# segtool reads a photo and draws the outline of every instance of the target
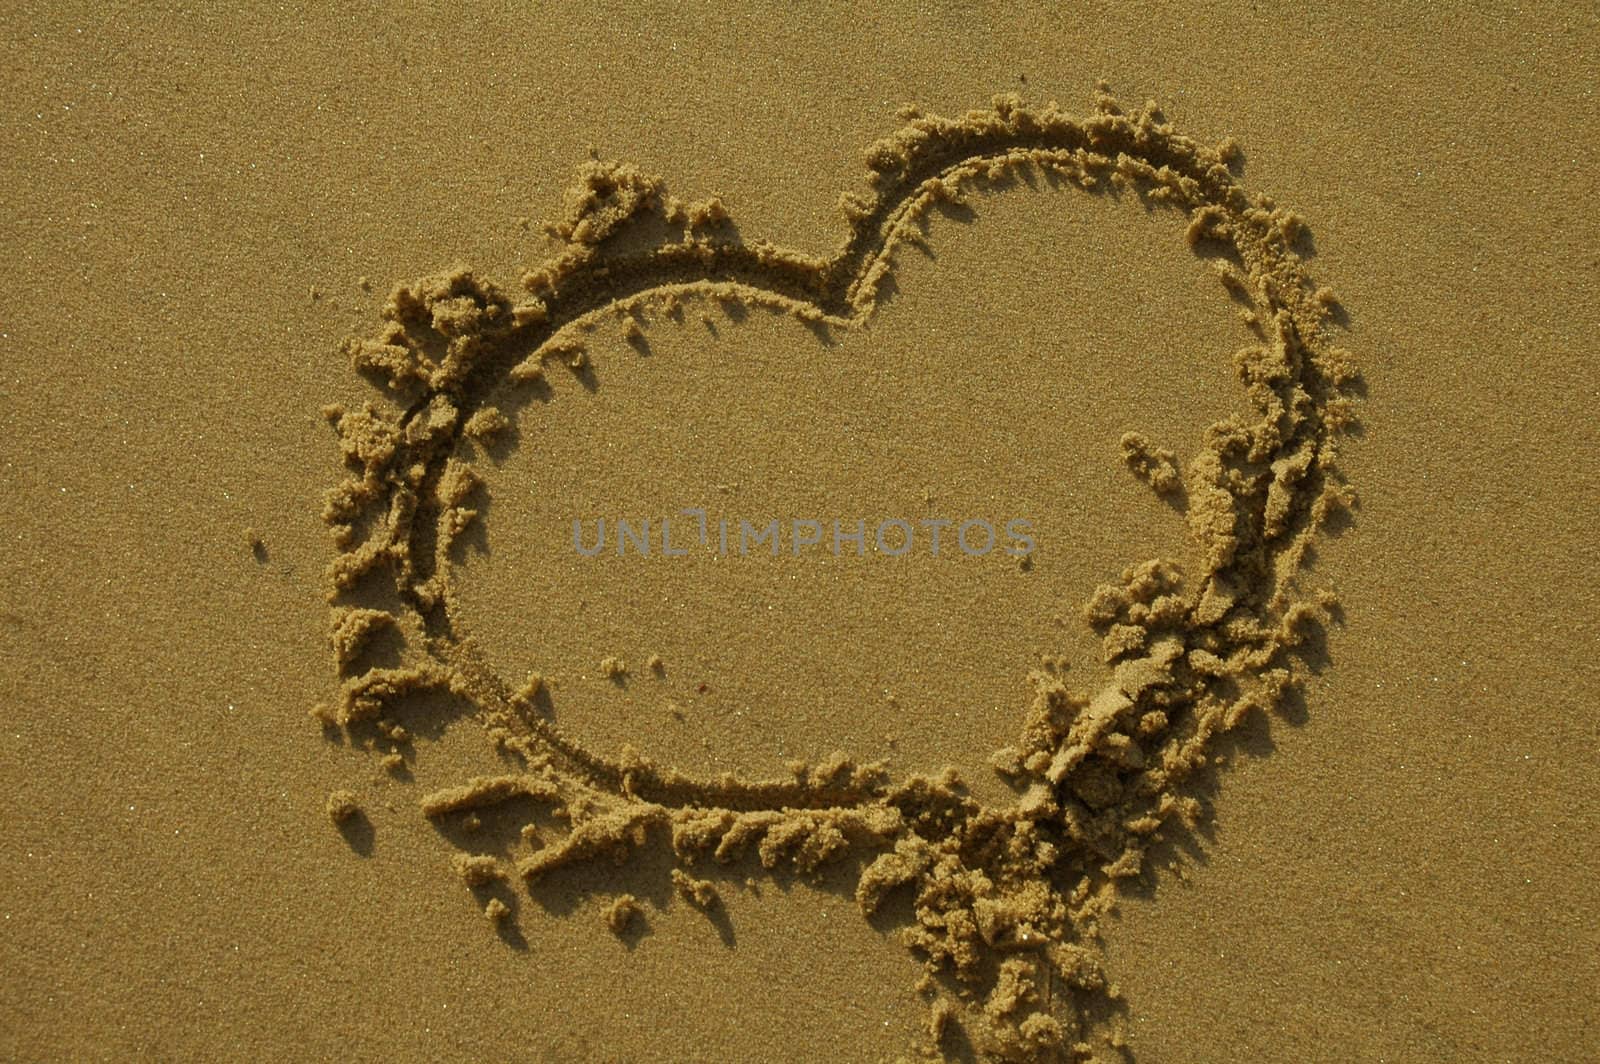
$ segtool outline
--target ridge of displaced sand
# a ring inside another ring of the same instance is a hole
[[[1295,695],[1308,669],[1303,651],[1336,604],[1330,592],[1300,587],[1310,543],[1354,499],[1337,468],[1337,438],[1354,424],[1354,366],[1329,339],[1333,295],[1311,283],[1299,253],[1300,217],[1238,183],[1235,145],[1204,146],[1178,133],[1153,105],[1126,111],[1102,90],[1085,119],[1007,98],[954,119],[903,111],[904,128],[866,150],[867,192],[842,197],[846,234],[826,259],[730,236],[720,200],[688,205],[669,196],[661,179],[622,164],[590,163],[549,232],[563,243],[556,256],[524,276],[520,300],[465,269],[394,289],[377,334],[346,345],[354,366],[383,385],[395,409],[329,407],[350,475],[329,494],[324,514],[340,552],[328,570],[332,647],[343,686],[318,716],[376,744],[411,741],[384,713],[398,698],[439,691],[481,719],[499,747],[496,772],[423,797],[422,813],[442,820],[521,798],[547,808],[571,829],[514,863],[523,878],[667,838],[685,884],[689,866],[755,856],[764,867],[809,874],[852,855],[863,863],[855,897],[866,914],[901,887],[912,891],[915,917],[906,939],[925,961],[934,1043],[959,1024],[979,1052],[1002,1060],[1087,1056],[1120,1042],[1115,997],[1094,949],[1100,916],[1171,820],[1193,824],[1202,808],[1186,787],[1212,758],[1215,740],[1254,710],[1275,710]],[[982,804],[951,774],[898,778],[841,754],[779,780],[691,777],[631,749],[611,759],[576,744],[540,712],[541,682],[496,676],[461,633],[452,586],[453,542],[478,516],[483,485],[472,466],[481,446],[512,428],[486,398],[502,384],[539,390],[552,363],[585,374],[584,330],[599,314],[617,314],[630,338],[655,320],[680,321],[688,303],[708,299],[774,308],[823,330],[851,328],[870,317],[900,247],[919,241],[926,213],[971,187],[1025,171],[1099,191],[1133,192],[1148,206],[1182,212],[1188,242],[1215,252],[1220,279],[1258,339],[1233,360],[1253,413],[1215,423],[1187,462],[1134,433],[1122,441],[1129,470],[1184,508],[1197,568],[1162,559],[1137,560],[1084,606],[1083,619],[1099,633],[1113,679],[1099,691],[1076,691],[1044,671],[1016,742],[992,758],[1017,791],[1009,804]],[[398,642],[398,663],[376,657]]]

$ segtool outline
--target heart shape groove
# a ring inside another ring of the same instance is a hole
[[[768,870],[807,874],[848,858],[857,862],[856,901],[870,915],[898,888],[915,892],[907,941],[925,963],[934,1043],[958,1023],[979,1053],[1003,1059],[1052,1059],[1091,1052],[1090,1039],[1121,1045],[1123,1019],[1093,943],[1120,879],[1140,874],[1146,853],[1172,822],[1192,828],[1204,812],[1195,790],[1221,736],[1252,712],[1288,705],[1312,667],[1307,652],[1337,606],[1331,592],[1300,588],[1312,540],[1355,501],[1337,465],[1337,438],[1355,425],[1356,371],[1348,353],[1330,342],[1335,297],[1311,282],[1300,254],[1301,218],[1239,184],[1234,145],[1205,146],[1176,132],[1153,104],[1126,111],[1100,85],[1085,119],[1004,97],[955,119],[903,112],[904,128],[866,151],[868,193],[842,196],[847,236],[827,259],[728,236],[721,201],[685,204],[667,195],[661,180],[627,165],[589,163],[552,229],[561,251],[523,277],[520,301],[466,270],[395,288],[378,334],[346,343],[354,367],[384,383],[391,407],[328,408],[349,472],[324,507],[340,553],[328,569],[331,640],[342,687],[315,715],[390,754],[411,740],[389,711],[401,699],[433,692],[489,729],[502,770],[422,797],[421,811],[440,825],[516,801],[565,826],[547,845],[530,826],[520,859],[460,855],[456,867],[473,886],[497,890],[515,874],[530,882],[561,867],[669,839],[679,891],[703,908],[717,903],[714,885],[691,874],[696,862],[756,859]],[[1138,562],[1088,600],[1082,616],[1101,638],[1111,679],[1097,691],[1073,691],[1060,675],[1041,672],[1017,741],[993,759],[1014,790],[1008,802],[980,802],[952,774],[896,777],[840,754],[785,779],[695,778],[629,749],[610,759],[569,738],[547,715],[539,677],[513,683],[492,670],[465,633],[452,576],[461,535],[478,518],[476,456],[511,426],[487,398],[498,387],[542,388],[551,363],[588,373],[583,334],[600,314],[617,313],[629,338],[652,316],[678,319],[691,299],[773,308],[821,330],[856,328],[874,312],[898,250],[919,240],[929,210],[1028,169],[1096,191],[1133,191],[1149,206],[1183,213],[1189,244],[1215,251],[1218,274],[1258,340],[1233,359],[1252,412],[1215,423],[1186,464],[1132,432],[1122,439],[1128,468],[1183,509],[1198,573],[1163,558]]]

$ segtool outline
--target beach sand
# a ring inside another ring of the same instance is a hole
[[[1600,1055],[1596,718],[1597,272],[1595,77],[1600,18],[1562,5],[1445,15],[1433,9],[1075,11],[735,4],[651,9],[601,3],[563,11],[359,9],[228,16],[152,5],[112,22],[92,6],[19,7],[7,38],[0,389],[7,546],[0,560],[0,773],[12,801],[0,831],[0,1054],[10,1059],[1042,1060],[1581,1060]],[[570,525],[666,517],[687,554],[583,555]],[[988,553],[875,543],[880,522],[980,519],[998,527]],[[719,523],[777,519],[780,551],[715,549]],[[824,543],[796,548],[794,520],[818,520]],[[828,549],[861,518],[864,546]]]

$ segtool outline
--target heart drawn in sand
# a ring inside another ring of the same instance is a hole
[[[1294,697],[1308,669],[1305,650],[1335,604],[1330,592],[1300,589],[1311,542],[1353,499],[1336,466],[1336,439],[1354,424],[1355,372],[1347,353],[1330,343],[1332,295],[1311,283],[1297,250],[1301,219],[1238,183],[1233,145],[1204,146],[1176,132],[1153,106],[1126,112],[1101,90],[1085,119],[1005,98],[955,119],[905,112],[903,129],[867,150],[867,192],[844,195],[845,237],[824,259],[728,236],[720,201],[686,205],[667,195],[662,180],[622,164],[589,164],[554,227],[560,252],[523,277],[520,299],[466,270],[396,288],[377,334],[347,344],[354,366],[384,383],[393,407],[329,408],[349,471],[325,507],[340,552],[329,570],[333,644],[343,686],[322,719],[385,749],[410,741],[387,713],[397,700],[433,691],[483,722],[496,744],[490,773],[421,797],[422,813],[440,823],[518,802],[563,826],[557,836],[513,855],[461,855],[457,869],[477,887],[536,880],[564,866],[655,845],[670,846],[679,891],[702,908],[718,904],[715,885],[694,873],[707,863],[748,861],[791,875],[856,863],[855,899],[868,915],[899,889],[914,898],[906,940],[925,962],[935,1044],[959,1031],[977,1053],[1001,1059],[1065,1059],[1121,1043],[1121,1015],[1094,948],[1101,916],[1166,828],[1201,816],[1195,781],[1220,736],[1255,710],[1272,710]],[[453,546],[480,515],[483,484],[475,458],[509,423],[486,399],[509,388],[538,389],[554,367],[585,373],[584,326],[600,314],[622,314],[630,338],[643,322],[681,320],[681,307],[700,299],[772,308],[821,329],[853,329],[871,315],[900,248],[917,240],[927,211],[1020,171],[1043,172],[1093,192],[1116,188],[1181,221],[1174,231],[1218,254],[1219,273],[1258,339],[1233,359],[1251,413],[1217,422],[1187,461],[1131,433],[1122,440],[1127,467],[1184,510],[1194,562],[1131,558],[1120,582],[1096,590],[1081,614],[1101,639],[1111,678],[1097,690],[1074,691],[1061,676],[1040,675],[1016,740],[994,759],[1013,789],[1008,801],[982,802],[950,775],[899,777],[841,755],[782,779],[696,778],[631,749],[611,759],[571,739],[542,711],[540,678],[498,676],[463,632]]]

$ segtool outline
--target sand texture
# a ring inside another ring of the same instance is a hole
[[[0,558],[0,770],[15,801],[0,833],[0,1054],[9,1059],[1015,1060],[1580,1060],[1600,1056],[1595,575],[1600,453],[1594,85],[1600,16],[1574,8],[1443,14],[1427,9],[1081,12],[739,5],[337,12],[20,9],[7,45],[5,306],[0,311],[7,550]]]

